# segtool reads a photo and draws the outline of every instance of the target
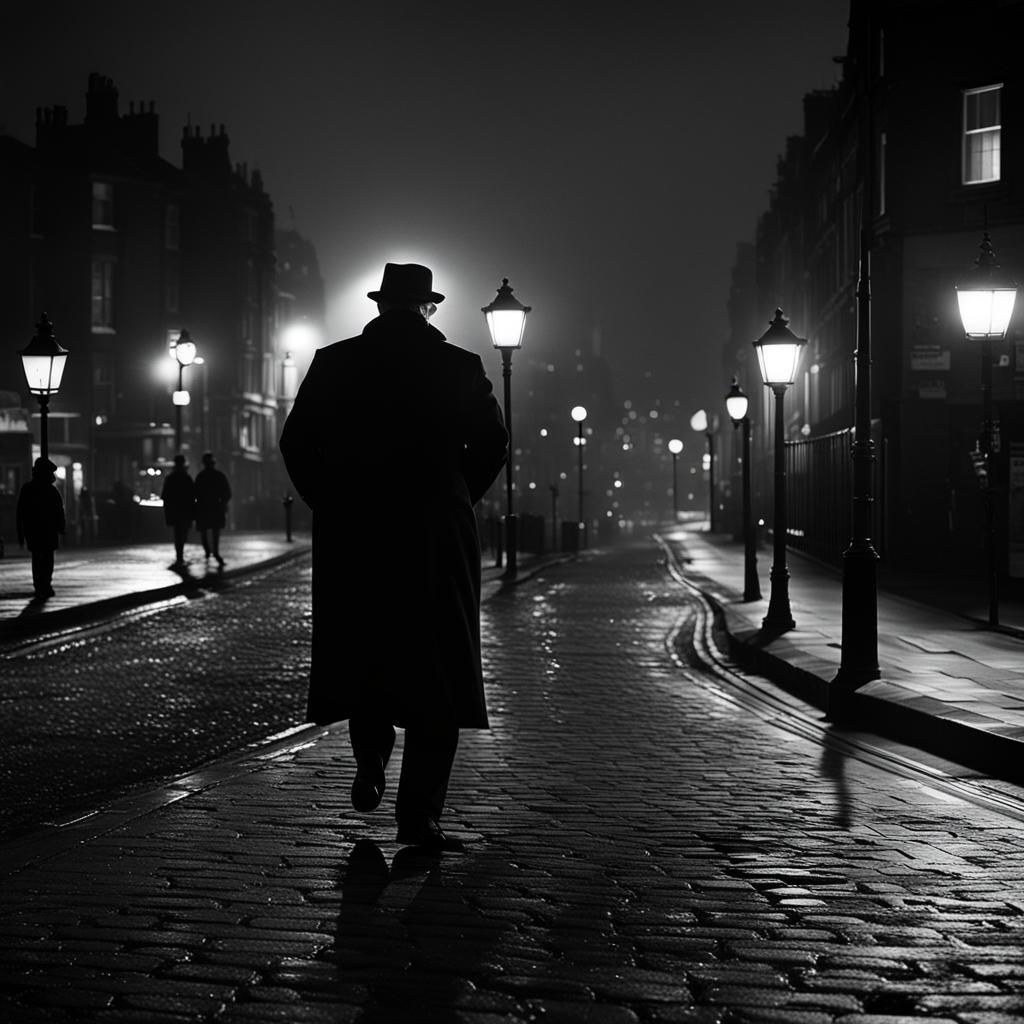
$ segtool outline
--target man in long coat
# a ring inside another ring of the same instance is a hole
[[[386,264],[381,289],[369,293],[381,313],[357,336],[317,351],[279,439],[283,459],[296,491],[313,510],[313,636],[308,718],[320,724],[347,719],[356,766],[351,802],[360,811],[379,806],[396,725],[405,729],[405,749],[395,808],[400,843],[444,849],[455,846],[438,827],[460,729],[488,727],[480,658],[480,550],[473,508],[504,465],[508,440],[501,412],[479,356],[451,344],[427,320],[444,296],[433,291],[431,270],[415,264]]]
[[[220,567],[225,564],[219,550],[220,533],[226,524],[227,506],[233,495],[226,475],[216,467],[216,461],[212,452],[208,451],[202,454],[203,469],[198,472],[194,480],[195,500],[195,520],[206,559],[213,557]]]
[[[19,542],[30,550],[35,599],[40,602],[53,595],[52,580],[56,550],[59,545],[59,535],[64,534],[66,529],[65,511],[61,495],[54,485],[57,465],[47,458],[41,457],[34,461],[31,480],[23,485],[19,493],[16,510],[16,529]]]
[[[184,566],[184,549],[188,533],[195,516],[195,497],[194,482],[187,470],[187,463],[184,455],[180,454],[174,456],[174,466],[164,481],[161,496],[163,502],[165,523],[172,527],[175,552],[175,566]]]

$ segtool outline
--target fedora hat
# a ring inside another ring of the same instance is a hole
[[[384,270],[380,289],[366,293],[371,300],[400,303],[405,302],[428,302],[439,303],[445,299],[443,295],[432,290],[432,271],[427,267],[417,264],[402,264],[386,263]]]

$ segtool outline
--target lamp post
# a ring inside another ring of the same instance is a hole
[[[700,409],[690,419],[691,428],[697,432],[705,434],[707,445],[707,454],[709,494],[709,532],[715,532],[715,477],[714,454],[714,432],[717,426],[717,418],[712,414],[708,414],[704,409]]]
[[[68,353],[56,340],[52,323],[44,311],[36,327],[36,333],[26,347],[19,352],[29,390],[37,398],[40,409],[40,451],[42,459],[48,458],[48,407],[50,396],[58,392],[65,367]]]
[[[783,406],[786,389],[793,383],[801,349],[807,339],[799,338],[787,327],[789,321],[778,307],[768,329],[754,344],[764,384],[773,390],[775,397],[773,564],[770,572],[771,590],[768,609],[762,625],[767,628],[790,629],[796,626],[791,613],[788,587],[789,573],[786,564],[786,543],[787,515],[784,434],[785,423]]]
[[[673,484],[672,488],[673,498],[673,521],[678,521],[679,510],[678,501],[678,472],[677,468],[678,456],[682,451],[684,446],[681,440],[674,438],[669,440],[668,444],[668,448],[672,456],[673,476]]]
[[[505,425],[508,432],[508,457],[506,461],[506,564],[504,579],[515,579],[517,572],[517,521],[514,511],[513,478],[514,446],[512,440],[511,386],[511,353],[522,345],[526,314],[532,309],[520,303],[512,294],[513,289],[509,286],[508,279],[504,278],[495,298],[488,306],[482,307],[494,347],[501,352],[503,368]]]
[[[180,333],[174,349],[175,358],[178,364],[178,389],[172,394],[172,401],[175,407],[176,416],[175,437],[175,451],[180,453],[182,446],[182,409],[190,403],[190,395],[183,385],[183,375],[184,367],[192,364],[196,358],[196,346],[187,330],[183,329]]]
[[[587,416],[587,409],[580,404],[571,409],[571,417],[577,424],[578,436],[574,439],[578,449],[578,546],[586,547],[587,534],[584,516],[584,488],[583,483],[585,439],[583,433],[583,423]]]
[[[725,398],[727,412],[735,428],[742,427],[742,515],[744,550],[744,601],[754,601],[762,598],[756,564],[756,550],[751,508],[750,449],[751,434],[748,413],[748,397],[741,388],[736,377],[733,377],[730,389]]]
[[[989,235],[985,232],[974,267],[963,284],[956,285],[959,310],[966,338],[981,341],[981,376],[983,416],[978,465],[979,482],[984,491],[985,526],[990,626],[999,625],[998,561],[996,552],[994,482],[997,478],[995,464],[999,451],[992,409],[992,340],[1004,338],[1008,328],[1016,296],[1016,284],[999,268]]]

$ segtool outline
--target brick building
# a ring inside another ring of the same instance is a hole
[[[771,520],[771,394],[760,382],[750,347],[780,305],[797,335],[808,338],[795,387],[786,395],[791,543],[836,564],[849,538],[849,429],[853,421],[860,232],[866,195],[870,209],[873,434],[876,442],[876,544],[886,565],[919,569],[972,566],[985,557],[981,499],[970,456],[982,423],[979,343],[964,340],[954,287],[970,271],[986,229],[1003,266],[1024,282],[1024,135],[1013,126],[1024,107],[1024,87],[1015,43],[1024,28],[1024,2],[892,0],[884,3],[852,0],[849,41],[839,86],[804,97],[804,134],[787,140],[767,209],[758,221],[753,254],[739,250],[730,300],[731,337],[723,356],[725,373],[738,373],[752,400],[756,445],[755,473],[758,513]],[[995,469],[1000,573],[1013,579],[1024,572],[1024,314],[1019,302],[1004,344],[994,346],[993,397],[1002,445]]]
[[[228,137],[223,126],[183,129],[180,168],[159,156],[159,121],[152,104],[131,104],[124,114],[112,80],[94,73],[89,79],[84,121],[73,125],[64,106],[37,112],[35,146],[0,137],[0,294],[6,314],[0,326],[0,361],[5,389],[26,392],[17,352],[28,342],[41,312],[47,312],[70,355],[60,393],[51,401],[50,446],[73,522],[82,486],[93,492],[101,513],[115,493],[136,495],[133,533],[159,522],[158,509],[147,510],[147,500],[156,494],[178,444],[172,394],[178,387],[178,365],[172,354],[180,330],[188,329],[200,357],[181,374],[191,403],[181,411],[181,446],[195,471],[201,451],[211,448],[233,484],[235,525],[261,525],[262,508],[280,486],[276,447],[283,382],[273,206],[258,172],[230,162]],[[321,304],[307,313],[322,322]]]

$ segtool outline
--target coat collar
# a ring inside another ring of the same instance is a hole
[[[370,321],[362,331],[364,337],[373,337],[377,335],[385,335],[393,338],[397,334],[408,336],[422,336],[424,340],[444,341],[445,337],[441,332],[426,321],[415,311],[403,309],[392,309]]]

